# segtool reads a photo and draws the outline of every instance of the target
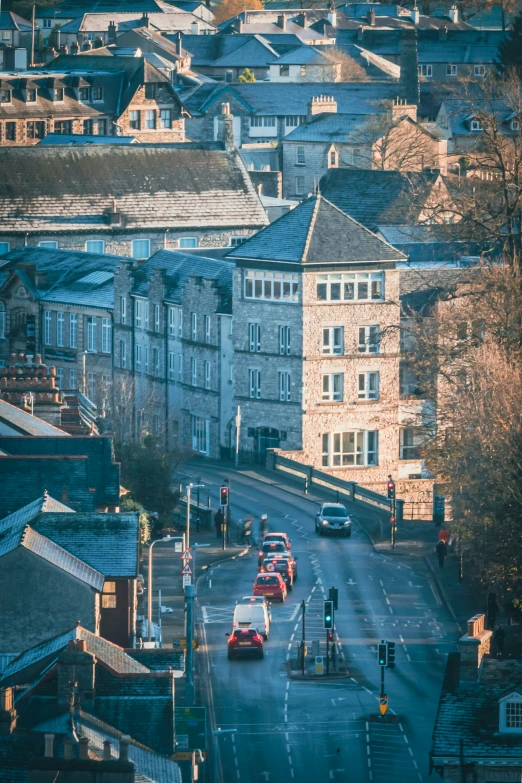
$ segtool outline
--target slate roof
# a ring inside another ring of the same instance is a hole
[[[226,151],[219,142],[204,144],[179,143],[161,146],[133,145],[124,146],[62,147],[13,147],[0,149],[0,220],[4,233],[36,231],[59,232],[92,232],[93,227],[110,229],[108,217],[116,203],[126,230],[163,228],[257,228],[266,224],[267,218],[254,188],[237,152]]]
[[[380,225],[397,225],[417,222],[418,217],[440,176],[439,172],[408,172],[354,169],[331,169],[321,182],[321,193],[344,211],[369,228],[374,229]]]
[[[4,425],[22,435],[46,436],[61,437],[70,437],[66,432],[40,419],[5,401],[0,400],[0,433]]]
[[[224,67],[261,67],[266,66],[278,56],[276,50],[270,45],[266,39],[259,35],[241,34],[231,36],[219,34],[211,36],[191,35],[182,35],[182,46],[192,55],[192,66],[197,67],[214,65]]]
[[[33,28],[32,23],[11,11],[4,11],[0,13],[0,30],[16,30],[22,32],[31,32]],[[37,31],[38,27],[36,24],[34,26]]]
[[[136,137],[132,136],[101,136],[82,134],[62,134],[48,133],[39,143],[39,145],[48,146],[52,146],[57,145],[62,146],[77,145],[81,146],[85,145],[102,144],[116,145],[123,144],[123,145],[136,143]]]
[[[355,130],[367,120],[368,115],[349,114],[325,112],[315,115],[300,125],[284,137],[283,142],[327,142],[347,143],[356,141],[353,135]],[[379,113],[376,107],[375,112]]]
[[[132,12],[85,13],[61,26],[61,34],[107,32],[112,21],[115,25],[116,31],[120,32],[143,27],[143,14],[141,10]],[[175,10],[172,6],[166,6],[167,10],[160,12],[152,12],[148,13],[150,30],[170,32],[183,31],[190,31],[193,22],[198,22],[200,30],[212,32],[216,30],[214,26],[193,14]]]
[[[394,262],[404,260],[404,255],[380,239],[320,195],[315,195],[284,215],[264,229],[230,252],[227,257],[234,259],[265,260],[303,264],[362,263],[390,261]]]
[[[270,34],[272,35],[287,34],[294,35],[302,41],[312,43],[324,40],[325,36],[311,27],[304,27],[292,21],[287,19],[285,32],[275,23],[266,22],[248,21],[243,24],[242,33],[264,35]],[[232,28],[237,17],[230,19],[218,26],[219,30],[227,34],[235,34]]]
[[[46,493],[12,514],[4,518],[0,523],[0,530],[6,529],[9,525],[30,524],[40,513],[72,513],[73,509],[55,499]]]
[[[497,761],[505,760],[520,765],[522,758],[522,744],[520,734],[506,735],[499,734],[499,714],[498,699],[520,686],[522,682],[522,660],[502,660],[484,657],[480,678],[476,686],[472,688],[448,687],[447,678],[443,687],[434,729],[431,756],[435,762],[447,759],[453,764],[459,764],[460,752],[460,741],[462,741],[466,761],[493,759]]]
[[[290,64],[301,65],[332,65],[332,61],[326,57],[315,47],[306,45],[287,53],[279,57],[273,64],[276,65]]]
[[[40,9],[37,14],[38,18],[44,18],[49,17],[58,19],[69,18],[76,18],[85,13],[107,13],[130,12],[134,11],[141,13],[161,12],[165,9],[172,10],[172,5],[160,1],[162,0],[61,0],[63,1],[48,8]]]

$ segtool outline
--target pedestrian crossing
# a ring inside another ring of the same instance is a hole
[[[232,603],[223,606],[207,605],[200,606],[201,616],[201,621],[206,624],[231,624],[233,615],[236,604]],[[290,622],[294,621],[302,604],[285,603],[272,610],[272,623],[285,622]]]
[[[367,740],[369,776],[372,783],[387,783],[391,780],[396,780],[402,783],[418,783],[423,779],[420,773],[407,737],[401,723],[387,723],[379,721],[367,723]]]

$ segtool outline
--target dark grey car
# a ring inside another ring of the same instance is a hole
[[[346,537],[351,536],[352,522],[346,508],[342,504],[336,503],[323,503],[315,517],[315,530],[319,535],[323,535],[327,533],[337,533]]]

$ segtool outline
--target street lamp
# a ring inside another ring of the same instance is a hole
[[[148,642],[151,642],[152,632],[152,562],[153,546],[159,542],[166,542],[180,539],[175,539],[170,536],[166,536],[162,538],[152,541],[149,547],[148,558]]]
[[[212,778],[212,783],[218,783],[218,737],[223,734],[233,734],[237,732],[237,728],[227,729],[223,729],[219,728],[212,731],[213,739],[213,755]]]

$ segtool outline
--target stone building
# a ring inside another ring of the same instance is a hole
[[[1,73],[0,128],[0,146],[18,146],[35,145],[49,133],[98,135],[102,136],[133,135],[143,142],[182,142],[185,138],[183,106],[167,76],[142,57],[82,56],[58,58],[43,69]]]
[[[114,145],[0,148],[0,213],[2,217],[0,229],[0,254],[30,244],[128,256],[141,261],[161,249],[231,246],[267,224],[267,217],[237,151],[219,142],[206,144],[198,143],[118,146]]]
[[[114,380],[119,400],[119,420],[127,423],[130,432],[139,435],[146,431],[163,440],[169,448],[184,448],[215,458],[220,458],[222,445],[230,446],[232,434],[233,363],[231,281],[232,263],[176,252],[160,251],[136,270],[129,262],[122,263],[115,277],[115,361]]]

